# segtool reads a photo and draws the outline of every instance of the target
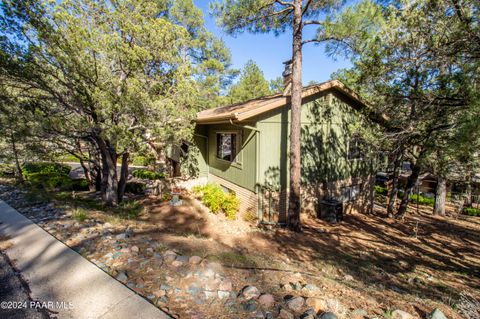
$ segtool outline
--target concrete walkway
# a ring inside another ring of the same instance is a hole
[[[32,299],[50,303],[36,306],[47,306],[52,316],[59,318],[112,318],[116,319],[127,318],[170,318],[170,317],[97,267],[12,208],[0,199],[0,240],[10,239],[12,245],[4,251],[29,284]]]

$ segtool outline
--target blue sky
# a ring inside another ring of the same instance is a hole
[[[209,0],[193,0],[198,7],[203,10],[206,27],[218,37],[224,40],[232,55],[232,61],[235,68],[241,69],[248,60],[251,59],[256,62],[263,71],[266,78],[269,80],[280,76],[283,70],[283,66],[282,62],[291,58],[291,31],[288,29],[286,33],[276,37],[272,34],[253,34],[245,33],[233,37],[226,34],[216,25],[214,17],[211,17],[208,12],[208,8]],[[306,44],[303,49],[303,81],[304,85],[311,81],[323,82],[329,79],[331,74],[341,68],[349,67],[351,63],[338,57],[337,61],[327,56],[322,45]],[[304,35],[305,39],[314,37],[315,32],[315,26],[309,26]]]

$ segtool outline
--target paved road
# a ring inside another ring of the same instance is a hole
[[[0,318],[19,319],[45,319],[50,318],[46,312],[30,307],[31,300],[29,294],[29,289],[27,284],[15,270],[12,266],[9,259],[4,253],[0,251]]]
[[[72,168],[69,175],[72,179],[78,179],[85,178],[84,172],[80,164],[78,163],[66,162],[62,164],[65,164],[71,166]],[[141,168],[146,168],[142,166],[133,166],[129,165],[129,174],[131,174],[134,169]],[[121,166],[117,165],[117,171],[119,175],[121,171]]]
[[[113,278],[38,226],[5,203],[0,200],[0,238],[8,238],[12,245],[5,251],[10,260],[14,261],[15,267],[20,271],[30,287],[32,299],[48,303],[46,306],[53,315],[59,318],[73,318],[77,319],[90,318],[103,318],[121,319],[125,318],[160,319],[166,319],[170,317],[128,288]]]

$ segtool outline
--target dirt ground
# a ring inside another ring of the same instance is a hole
[[[337,224],[330,224],[314,218],[302,218],[303,232],[294,233],[281,228],[265,229],[239,219],[232,222],[223,216],[210,213],[201,203],[188,193],[182,195],[183,205],[175,206],[157,197],[140,198],[144,211],[135,219],[123,219],[103,211],[85,210],[87,216],[84,221],[73,218],[71,205],[54,199],[54,204],[67,215],[38,223],[47,231],[101,267],[108,265],[110,274],[117,278],[122,271],[127,271],[128,280],[122,282],[161,307],[168,306],[167,310],[177,318],[251,318],[251,314],[244,312],[239,300],[227,311],[223,302],[194,303],[199,300],[174,291],[164,303],[158,301],[157,294],[165,283],[186,291],[193,274],[203,271],[201,266],[184,266],[177,268],[164,261],[166,252],[172,250],[180,256],[199,256],[211,266],[219,267],[214,271],[231,282],[234,295],[247,285],[254,285],[263,293],[273,294],[277,305],[289,295],[308,297],[307,301],[319,301],[319,309],[333,311],[343,319],[351,319],[355,310],[364,310],[370,318],[390,318],[390,310],[401,309],[419,318],[425,318],[435,308],[440,308],[449,319],[463,318],[457,311],[460,295],[465,292],[480,300],[480,218],[455,214],[453,206],[447,208],[447,216],[432,216],[430,207],[412,206],[404,221],[386,218],[385,209],[376,204],[373,215],[354,213],[345,216],[344,221]],[[26,204],[22,194],[17,194],[15,204],[28,206],[18,209],[31,218],[37,214]],[[314,292],[302,289],[308,284],[320,288]],[[126,234],[127,230],[132,231],[132,235],[120,240],[116,237]],[[137,253],[132,253],[135,244]]]
[[[282,284],[302,277],[304,281],[316,283],[325,294],[338,299],[344,307],[351,309],[364,309],[380,314],[392,309],[402,309],[422,318],[437,306],[450,318],[462,318],[454,309],[461,292],[468,292],[479,298],[480,291],[480,218],[456,215],[449,206],[446,217],[433,216],[428,207],[421,207],[417,214],[416,207],[412,207],[406,218],[402,221],[386,218],[384,209],[377,205],[373,215],[355,213],[346,216],[343,222],[332,225],[317,219],[303,218],[303,233],[293,233],[283,229],[263,230],[243,221],[231,221],[211,214],[194,199],[184,196],[184,206],[173,207],[164,202],[151,198],[144,201],[146,209],[143,220],[161,227],[163,231],[154,233],[155,238],[182,252],[216,260],[230,269],[231,275],[248,279],[244,271],[257,273],[257,284],[278,292]]]

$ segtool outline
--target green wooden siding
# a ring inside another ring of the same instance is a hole
[[[209,169],[207,160],[208,156],[207,138],[208,130],[206,126],[199,126],[201,125],[195,127],[194,142],[195,147],[191,150],[195,152],[194,157],[195,158],[198,171],[198,177],[207,177],[208,175]]]
[[[197,130],[208,136],[208,156],[205,156],[207,147],[197,138],[199,145],[205,149],[201,155],[205,158],[198,162],[208,164],[210,173],[252,191],[256,191],[257,178],[260,185],[273,187],[277,189],[287,189],[289,181],[289,163],[288,159],[289,145],[289,131],[290,107],[288,105],[256,117],[254,122],[248,124],[257,128],[260,132],[239,127],[228,124],[204,125]],[[302,128],[302,183],[307,184],[317,184],[358,177],[366,176],[372,173],[372,159],[356,160],[347,160],[348,143],[351,137],[359,123],[367,123],[361,113],[357,111],[337,91],[329,91],[317,95],[306,100],[302,108],[301,124]],[[240,163],[231,163],[218,159],[216,155],[216,132],[238,132],[241,136]],[[259,140],[259,157],[257,160],[257,140]],[[258,177],[256,170],[258,165]]]
[[[357,160],[347,160],[348,143],[355,130],[355,123],[364,122],[363,114],[354,110],[337,92],[325,93],[304,102],[302,109],[301,125],[302,129],[302,148],[301,152],[302,162],[302,183],[307,184],[316,184],[369,175],[372,170],[371,159]],[[263,185],[271,185],[278,189],[286,189],[289,182],[289,163],[288,159],[289,145],[289,132],[290,106],[284,107],[262,115],[258,119],[257,127],[261,130],[260,138],[259,183]]]
[[[252,191],[255,191],[256,179],[256,142],[255,131],[250,130],[228,124],[220,124],[216,125],[208,125],[208,139],[209,157],[208,155],[209,171],[212,174],[222,178],[228,180],[237,185]],[[239,133],[238,137],[240,138],[240,149],[237,156],[240,163],[232,162],[228,162],[217,158],[216,152],[217,148],[216,132],[234,132]]]

